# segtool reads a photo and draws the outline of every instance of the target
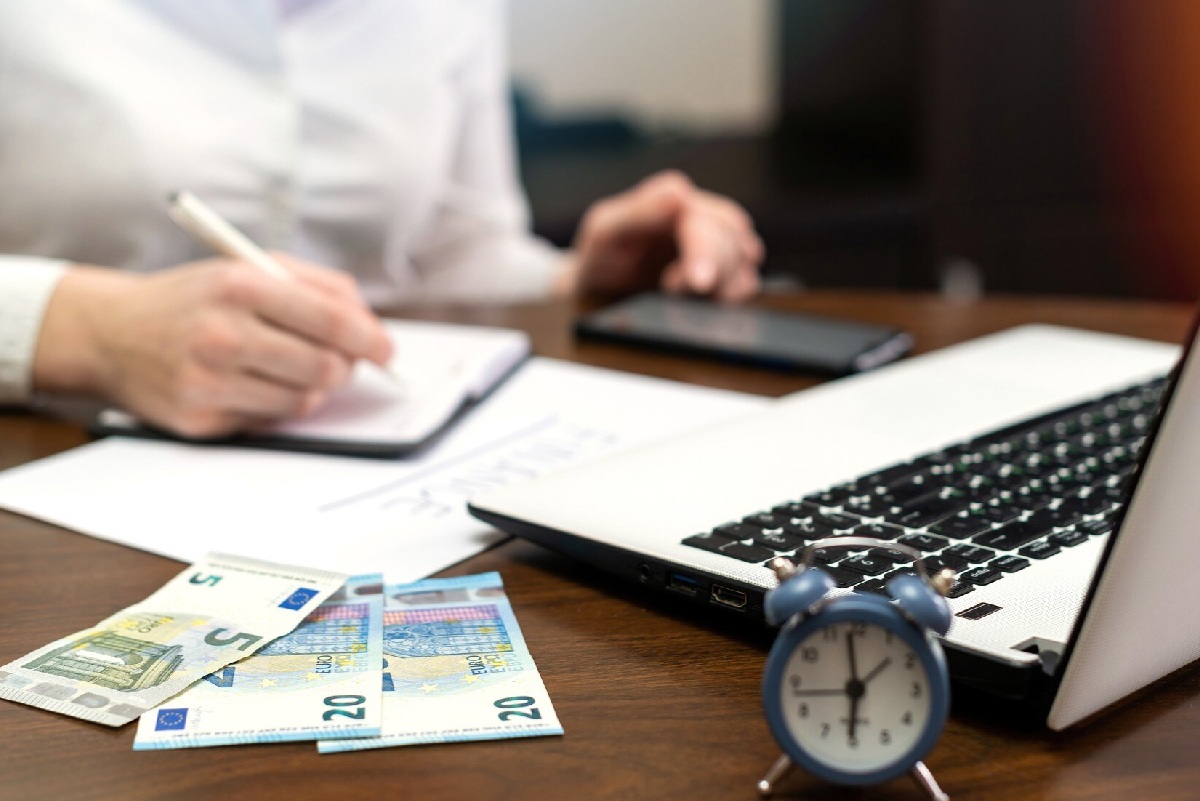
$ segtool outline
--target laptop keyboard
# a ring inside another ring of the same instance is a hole
[[[827,537],[866,536],[903,543],[919,550],[930,573],[948,566],[958,574],[949,596],[958,597],[1111,530],[1113,517],[1123,504],[1148,430],[1155,417],[1166,378],[1158,378],[1088,402],[1061,409],[776,506],[683,540],[684,544],[745,562],[766,564],[779,555],[799,562],[808,543]],[[886,594],[885,583],[894,576],[915,569],[905,556],[881,549],[818,548],[813,557],[843,588]]]

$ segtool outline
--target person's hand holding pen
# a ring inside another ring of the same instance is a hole
[[[56,288],[46,311],[34,361],[34,390],[99,396],[122,407],[150,423],[188,437],[217,437],[273,420],[305,414],[320,406],[330,391],[346,382],[359,358],[386,366],[393,348],[381,322],[363,303],[351,276],[279,254],[270,257],[295,280],[283,280],[242,258],[214,258],[143,276],[83,265],[70,269]]]

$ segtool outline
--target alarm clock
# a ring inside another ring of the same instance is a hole
[[[949,674],[937,636],[947,633],[953,617],[945,597],[955,573],[947,569],[930,579],[919,551],[908,546],[872,538],[846,536],[815,541],[806,550],[800,568],[782,556],[769,563],[781,582],[764,598],[767,622],[783,626],[767,658],[762,687],[764,708],[769,727],[784,752],[757,787],[764,798],[770,795],[777,783],[795,764],[823,780],[842,785],[865,785],[885,782],[907,772],[937,801],[949,801],[921,760],[934,746],[946,722],[949,708]],[[883,548],[913,559],[917,572],[897,575],[886,586],[892,600],[876,594],[834,592],[836,581],[812,562],[818,548]]]

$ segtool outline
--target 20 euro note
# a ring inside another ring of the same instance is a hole
[[[184,571],[145,600],[111,616],[94,627],[58,640],[0,668],[0,697],[111,726],[121,726],[176,695],[201,678],[243,658],[294,628],[345,581],[346,574],[278,564],[213,553]]]
[[[294,631],[277,639],[253,655],[205,677],[166,704],[141,716],[133,750],[163,749],[379,735],[381,711],[382,575],[353,576],[343,587],[309,615]]]
[[[517,624],[498,573],[446,579],[429,579],[406,585],[390,585],[385,589],[383,655],[383,720],[379,737],[319,741],[318,750],[325,753],[408,745],[563,734],[563,730]]]

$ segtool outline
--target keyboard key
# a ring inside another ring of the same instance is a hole
[[[784,532],[770,531],[761,531],[751,539],[754,544],[779,552],[791,552],[803,547],[807,542],[804,538]]]
[[[791,517],[769,513],[757,513],[743,518],[744,523],[764,529],[774,530],[781,529],[785,523],[790,522]]]
[[[1024,507],[1013,502],[1013,493],[1002,493],[998,496],[984,503],[972,503],[964,513],[991,524],[996,523],[1006,523],[1016,519],[1024,512]]]
[[[999,570],[984,566],[973,568],[958,575],[957,580],[977,586],[985,586],[999,580],[1003,577],[1003,573]]]
[[[951,517],[942,520],[929,527],[930,532],[955,539],[965,539],[991,528],[991,523],[967,512],[962,512]]]
[[[913,533],[900,538],[899,542],[925,552],[931,552],[940,550],[951,544],[950,541],[940,537],[925,534]]]
[[[1073,499],[1077,503],[1077,507],[1083,515],[1099,514],[1106,511],[1114,505],[1114,501],[1094,488],[1090,487],[1081,490]]]
[[[744,523],[727,523],[714,528],[713,533],[731,540],[745,540],[750,539],[757,535],[762,533],[762,529],[756,526]]]
[[[1012,555],[1002,555],[989,563],[989,566],[1006,573],[1017,572],[1029,566],[1030,564],[1029,560]]]
[[[952,555],[973,564],[982,564],[987,562],[995,556],[996,553],[986,548],[964,544],[958,544],[950,547],[945,550],[942,555]]]
[[[1086,532],[1070,529],[1053,533],[1048,539],[1054,543],[1066,547],[1072,547],[1088,540],[1089,536]]]
[[[870,537],[882,540],[894,540],[905,533],[906,529],[886,523],[878,522],[868,522],[859,525],[850,532],[854,536]]]
[[[935,481],[931,481],[929,476],[921,474],[903,481],[896,485],[887,487],[873,494],[880,500],[892,506],[905,506],[918,500],[935,494],[944,484]]]
[[[1075,530],[1085,532],[1090,536],[1097,536],[1109,533],[1113,527],[1112,519],[1106,518],[1095,519],[1082,521],[1075,525]]]
[[[732,543],[732,539],[713,533],[705,533],[687,537],[681,542],[685,545],[698,548],[712,552],[721,552],[721,548]]]
[[[810,503],[793,501],[789,501],[775,507],[771,510],[774,514],[783,516],[786,519],[799,518],[806,517],[814,513],[819,511],[819,507]]]
[[[819,512],[807,518],[793,521],[785,527],[785,531],[812,539],[819,539],[844,534],[858,526],[862,521],[858,518],[843,514],[831,512]]]
[[[887,582],[882,579],[877,578],[868,580],[854,586],[854,592],[875,594],[891,598],[886,588]]]
[[[1013,550],[1048,533],[1050,527],[1036,522],[1022,521],[1017,521],[977,536],[972,540],[975,544],[999,550]]]
[[[903,525],[915,528],[919,528],[937,522],[966,508],[969,502],[965,495],[958,494],[948,497],[938,496],[924,499],[907,507],[897,514],[888,516],[891,521]]]
[[[864,579],[862,575],[831,566],[821,566],[821,570],[833,578],[839,588],[848,588],[862,583]]]
[[[1028,519],[1037,525],[1045,525],[1049,527],[1063,527],[1068,526],[1081,518],[1082,514],[1077,504],[1070,503],[1067,499],[1035,511]]]
[[[843,569],[866,576],[876,576],[882,574],[895,567],[894,561],[876,556],[871,553],[864,553],[841,561],[838,566]]]
[[[874,486],[887,486],[898,482],[902,479],[923,471],[923,465],[908,463],[901,463],[883,469],[871,474],[862,477],[855,482],[859,487]]]
[[[803,501],[816,506],[840,506],[852,495],[858,491],[856,485],[842,485],[808,495],[804,497]]]
[[[973,591],[976,587],[968,582],[956,581],[947,593],[947,598],[958,598]]]
[[[969,563],[965,560],[948,555],[944,552],[935,556],[927,557],[922,560],[927,570],[930,574],[935,574],[945,568],[952,570],[957,573],[961,572],[970,567]]]
[[[855,549],[835,547],[824,547],[813,550],[813,559],[815,563],[823,565],[830,565],[858,554],[865,553],[860,549]]]
[[[1019,549],[1018,553],[1024,556],[1035,559],[1044,559],[1054,555],[1061,551],[1061,547],[1045,540],[1038,541]]]
[[[776,554],[773,550],[757,545],[750,545],[737,542],[722,547],[719,552],[723,554],[745,562],[764,562],[774,558]]]

